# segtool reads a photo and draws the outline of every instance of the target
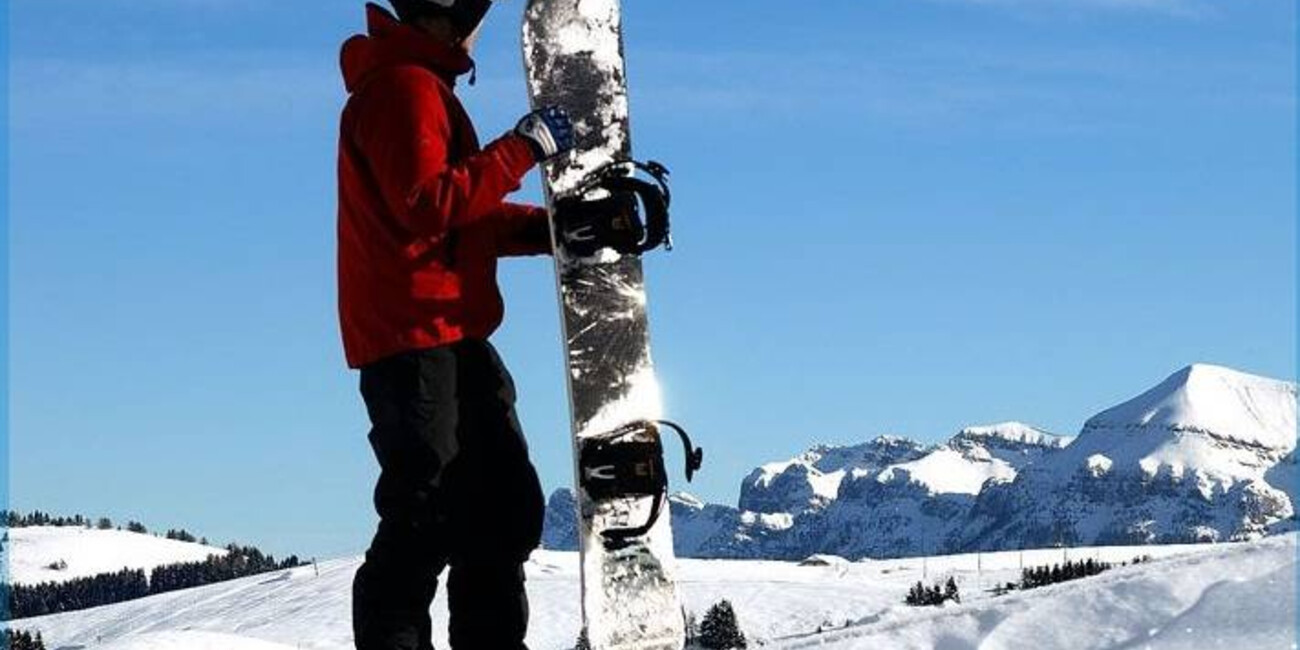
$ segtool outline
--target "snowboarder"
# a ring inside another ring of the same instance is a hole
[[[358,650],[431,650],[429,609],[440,573],[446,566],[452,648],[523,649],[528,612],[522,565],[540,539],[544,506],[542,491],[514,410],[515,393],[511,377],[488,339],[503,319],[503,304],[495,279],[499,256],[550,254],[551,238],[545,209],[504,201],[535,164],[573,148],[573,127],[563,110],[547,106],[526,115],[514,129],[481,148],[471,121],[453,91],[456,78],[475,69],[469,54],[491,0],[391,0],[396,16],[375,4],[367,4],[368,34],[353,36],[342,46],[341,63],[349,98],[341,117],[339,156],[338,278],[341,331],[348,366],[360,370],[360,388],[372,426],[368,438],[382,470],[373,497],[381,521],[353,584],[353,626]]]

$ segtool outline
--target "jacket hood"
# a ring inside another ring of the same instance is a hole
[[[340,59],[345,88],[352,93],[374,72],[383,68],[401,65],[417,65],[428,68],[438,73],[450,82],[473,68],[473,61],[463,50],[440,43],[413,27],[402,23],[387,10],[373,3],[367,3],[366,8],[368,35],[353,35],[343,44]]]

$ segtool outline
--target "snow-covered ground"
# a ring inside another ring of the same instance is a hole
[[[124,568],[149,570],[165,564],[202,561],[209,555],[226,555],[225,549],[157,537],[152,535],[116,530],[104,530],[70,527],[39,526],[6,529],[9,539],[5,550],[8,563],[8,580],[13,583],[30,585],[45,582],[61,582],[77,578],[118,571]],[[49,565],[66,562],[66,569],[51,569]]]
[[[800,566],[796,562],[691,560],[681,562],[682,589],[689,608],[698,614],[722,598],[730,599],[750,640],[772,648],[1003,649],[1054,649],[1149,648],[1158,650],[1217,648],[1284,650],[1295,648],[1296,535],[1234,545],[1050,550]],[[14,627],[41,632],[50,647],[94,650],[350,650],[349,586],[360,559],[349,558],[83,611],[17,621]],[[537,551],[528,567],[532,622],[528,645],[535,650],[570,649],[579,629],[576,553]],[[1021,566],[1090,558],[1125,562],[1145,554],[1155,561],[1114,569],[1097,577],[996,597],[986,591],[995,584],[1016,580]],[[937,581],[952,576],[959,581],[965,604],[935,608],[910,608],[900,604],[909,586],[918,580]],[[445,649],[446,606],[441,594],[434,606],[437,646]]]

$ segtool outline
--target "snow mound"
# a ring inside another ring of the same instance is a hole
[[[1295,650],[1296,566],[1294,535],[1249,545],[1233,545],[1203,553],[1113,569],[1097,577],[996,597],[983,597],[940,609],[892,610],[860,619],[841,630],[818,634],[775,646],[782,648],[888,648],[898,650],[1033,648],[1037,650],[1118,650],[1125,647],[1152,650],[1200,650],[1208,648]]]

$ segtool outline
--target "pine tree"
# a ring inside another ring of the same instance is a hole
[[[0,648],[7,650],[47,650],[39,631],[34,638],[29,632],[23,631],[15,631],[11,629],[5,629],[0,637]]]
[[[713,650],[729,650],[737,648],[747,648],[747,642],[741,631],[733,608],[730,602],[725,599],[709,608],[700,624],[699,646]]]
[[[954,577],[949,577],[944,587],[943,600],[951,600],[957,603],[961,603],[958,587]]]
[[[911,606],[919,606],[923,604],[924,588],[921,582],[919,581],[911,587],[904,603]]]

